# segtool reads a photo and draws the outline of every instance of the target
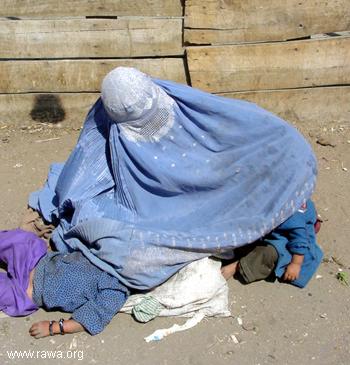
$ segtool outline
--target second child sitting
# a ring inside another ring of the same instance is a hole
[[[232,276],[245,283],[249,283],[275,276],[281,280],[285,281],[302,288],[305,287],[317,269],[322,259],[323,254],[316,242],[316,235],[320,226],[314,204],[310,199],[309,201],[288,219],[261,239],[253,244],[241,247],[235,250],[235,256],[239,258],[231,263],[222,267],[222,273],[226,280]]]

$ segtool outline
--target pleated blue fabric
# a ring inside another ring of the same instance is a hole
[[[317,172],[317,162],[311,147],[297,130],[278,117],[252,103],[216,96],[187,86],[164,80],[151,79],[152,83],[172,101],[163,115],[173,119],[159,137],[130,134],[126,122],[119,123],[109,114],[100,98],[88,114],[77,144],[65,164],[52,164],[47,183],[43,189],[30,195],[30,206],[40,211],[46,220],[59,222],[52,239],[59,250],[79,249],[96,265],[116,276],[127,285],[139,289],[148,289],[160,284],[189,262],[210,255],[222,255],[236,247],[250,243],[263,236],[291,216],[311,195],[314,189]]]

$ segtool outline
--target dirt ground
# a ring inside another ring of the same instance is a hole
[[[316,125],[299,125],[300,130],[313,145],[319,161],[319,177],[314,199],[324,222],[318,237],[325,254],[324,261],[307,288],[301,290],[290,285],[276,283],[260,282],[245,286],[231,279],[229,283],[229,300],[232,317],[206,319],[193,329],[172,335],[158,342],[146,343],[143,338],[159,328],[169,327],[175,323],[181,324],[186,321],[182,318],[158,318],[146,324],[139,324],[126,314],[118,314],[104,332],[94,338],[84,333],[34,340],[27,334],[31,324],[37,320],[67,318],[68,314],[53,313],[49,314],[41,310],[27,318],[0,318],[0,364],[103,364],[195,365],[224,364],[250,365],[275,364],[350,365],[350,287],[341,284],[336,277],[341,270],[350,274],[350,193],[349,189],[350,175],[350,124],[344,125],[335,122],[324,124],[320,123]],[[75,143],[79,133],[79,129],[35,124],[11,125],[10,121],[0,121],[0,159],[1,163],[0,178],[0,229],[9,229],[17,226],[29,193],[39,188],[45,180],[50,163],[65,160]],[[39,358],[27,359],[10,359],[9,351],[34,350]],[[73,358],[49,360],[45,351],[60,350],[64,356]]]

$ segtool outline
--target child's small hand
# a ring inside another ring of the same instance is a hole
[[[41,321],[33,324],[29,330],[30,335],[36,338],[37,339],[49,336],[50,335],[49,330],[49,321]]]
[[[286,281],[292,281],[298,279],[300,273],[301,267],[301,265],[296,263],[291,262],[287,267],[284,274],[283,279]]]

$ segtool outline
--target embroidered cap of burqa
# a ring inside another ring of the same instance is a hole
[[[317,170],[315,157],[310,146],[296,129],[276,116],[252,103],[217,96],[177,83],[154,79],[135,69],[120,67],[110,72],[103,81],[101,96],[89,113],[77,144],[64,166],[57,164],[52,166],[46,186],[30,198],[30,205],[39,210],[49,222],[58,217],[59,225],[52,236],[58,250],[80,249],[98,266],[116,276],[129,286],[144,289],[160,284],[187,263],[208,255],[219,255],[236,247],[252,242],[266,234],[293,214],[310,196],[314,188]]]

